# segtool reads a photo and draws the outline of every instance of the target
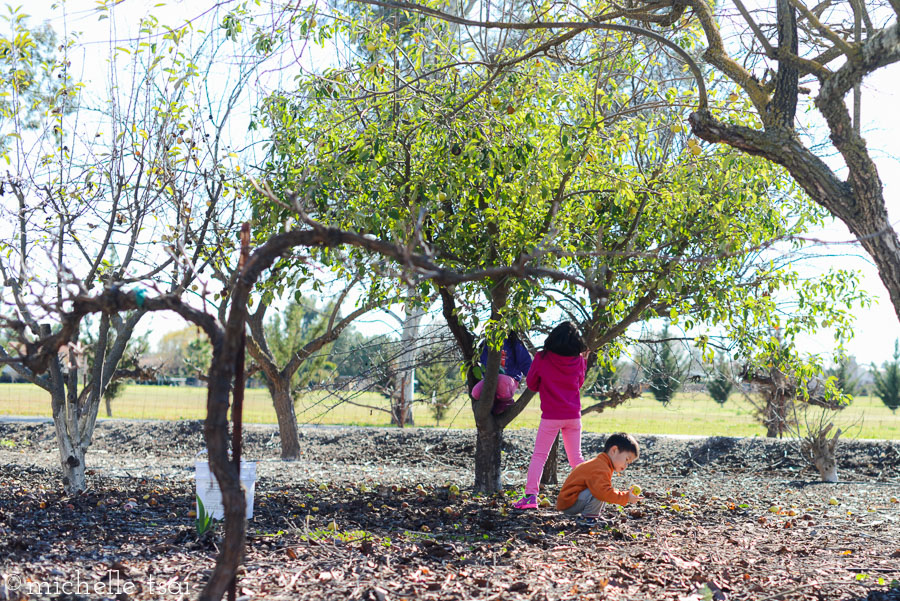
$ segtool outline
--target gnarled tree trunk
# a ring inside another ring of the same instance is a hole
[[[290,377],[286,381],[280,377],[275,379],[267,379],[267,386],[272,399],[278,423],[281,446],[281,460],[298,460],[300,453],[298,427],[290,385]]]
[[[833,427],[833,422],[819,428],[811,428],[801,443],[801,451],[804,457],[817,468],[822,481],[834,483],[838,481],[836,450],[839,437],[842,432],[839,427],[832,437],[828,438],[828,434]]]

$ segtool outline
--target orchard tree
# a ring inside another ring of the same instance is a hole
[[[297,420],[294,408],[295,398],[299,388],[304,388],[319,372],[329,357],[329,348],[345,329],[357,318],[372,309],[376,303],[370,301],[355,309],[345,316],[341,317],[341,310],[347,295],[352,289],[354,282],[345,289],[332,304],[320,312],[314,307],[304,307],[302,298],[298,290],[295,297],[288,305],[282,317],[275,315],[268,324],[264,323],[265,315],[270,303],[263,301],[248,320],[250,333],[248,349],[251,356],[265,376],[266,384],[273,402],[279,426],[282,460],[297,460],[300,453]]]
[[[58,314],[73,289],[87,295],[99,289],[140,286],[145,290],[191,296],[199,304],[217,294],[198,278],[204,271],[217,269],[235,243],[234,220],[241,209],[236,188],[236,154],[228,145],[232,114],[258,57],[235,62],[228,78],[210,78],[224,32],[193,35],[192,26],[164,27],[151,16],[141,20],[138,34],[129,47],[111,49],[107,87],[96,101],[72,75],[71,61],[76,58],[77,38],[63,40],[53,62],[32,65],[36,72],[47,72],[54,83],[53,92],[34,96],[47,102],[36,112],[18,102],[2,124],[4,139],[11,140],[7,155],[11,166],[0,185],[13,202],[3,204],[2,215],[12,227],[3,234],[0,267],[7,324],[24,337],[26,346],[60,329]],[[94,359],[85,385],[81,385],[79,357],[85,354],[86,340],[76,332],[65,351],[52,359],[47,373],[38,374],[21,363],[11,363],[21,375],[50,393],[65,488],[71,492],[85,490],[85,462],[102,396],[117,376],[131,336],[145,313],[139,304],[133,311],[99,314],[90,354]],[[34,62],[25,22],[17,19],[16,57]],[[0,358],[10,362],[20,349],[3,347]],[[35,113],[43,119],[37,127],[32,123]]]
[[[259,214],[275,226],[297,216],[398,243],[411,253],[419,249],[444,271],[484,274],[449,287],[413,280],[423,305],[439,295],[444,316],[467,366],[475,365],[479,337],[487,341],[489,350],[482,400],[471,402],[476,424],[475,489],[488,492],[499,490],[502,431],[534,397],[528,390],[500,417],[490,413],[500,361],[499,347],[507,331],[549,331],[548,307],[571,306],[591,348],[614,360],[627,343],[628,326],[653,318],[683,319],[686,327],[727,322],[737,326],[744,342],[778,310],[768,292],[793,285],[797,276],[788,268],[790,245],[776,246],[821,221],[823,214],[793,189],[783,172],[767,162],[724,149],[704,151],[684,135],[680,110],[662,111],[679,99],[696,99],[660,47],[622,32],[588,31],[579,40],[520,40],[521,46],[484,48],[460,39],[459,30],[417,15],[400,38],[390,36],[390,26],[374,19],[342,20],[328,31],[349,47],[364,39],[367,53],[348,52],[346,61],[319,74],[298,79],[298,88],[271,95],[259,117],[275,134],[267,180],[274,198]],[[824,308],[822,316],[837,322],[850,318],[846,312]],[[491,57],[497,65],[459,59],[471,52]],[[680,41],[689,46],[693,35],[688,29]],[[342,261],[340,268],[354,270],[352,261]],[[468,388],[477,381],[469,370]],[[383,272],[386,283],[397,273]]]

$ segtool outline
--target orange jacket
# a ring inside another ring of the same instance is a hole
[[[601,501],[622,505],[626,505],[629,493],[618,491],[612,487],[611,480],[613,469],[612,461],[605,452],[601,452],[598,456],[575,467],[566,479],[559,493],[556,506],[560,511],[573,507],[583,489],[589,489],[594,497]]]

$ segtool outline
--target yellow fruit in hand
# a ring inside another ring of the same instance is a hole
[[[631,487],[631,491],[634,495],[639,496],[641,495],[642,491],[641,487],[640,486],[635,484]]]

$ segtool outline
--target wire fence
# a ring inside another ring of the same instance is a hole
[[[623,430],[636,433],[738,436],[765,436],[765,429],[755,421],[752,407],[737,394],[721,406],[702,393],[679,393],[668,406],[663,406],[647,395],[601,414],[587,414],[583,420],[585,431],[607,432]],[[317,391],[299,397],[294,405],[298,421],[302,425],[350,425],[383,427],[391,425],[390,402],[382,395],[370,392],[335,392]],[[186,420],[204,419],[206,413],[206,389],[202,387],[129,385],[110,405],[112,418]],[[900,414],[891,412],[877,397],[860,397],[836,416],[836,425],[844,429],[847,437],[900,440]],[[0,384],[0,415],[51,417],[49,394],[32,384]],[[469,402],[464,395],[452,402],[440,420],[436,419],[426,399],[418,399],[413,406],[413,419],[415,427],[474,428],[474,420]],[[277,423],[277,418],[266,388],[249,388],[245,393],[244,421],[255,423]],[[536,399],[511,423],[510,428],[536,428],[540,419],[540,402]],[[99,417],[107,417],[107,405],[101,401]]]

